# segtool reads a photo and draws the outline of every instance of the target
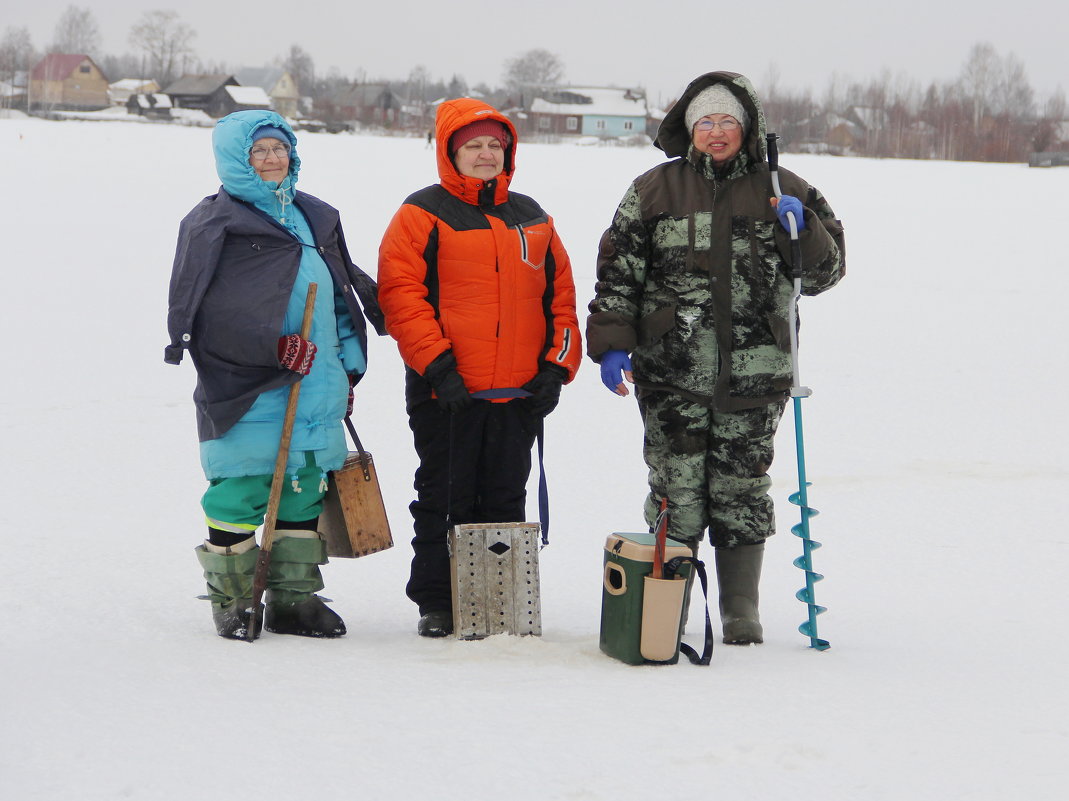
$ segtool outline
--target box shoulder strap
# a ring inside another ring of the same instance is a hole
[[[714,642],[708,599],[708,579],[705,564],[695,557],[678,556],[665,563],[665,576],[669,577],[678,572],[682,564],[689,562],[694,566],[700,580],[705,600],[705,630],[703,652],[699,655],[695,649],[686,643],[680,642],[680,652],[684,654],[692,664],[702,666],[710,665]]]

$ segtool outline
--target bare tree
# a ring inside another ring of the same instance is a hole
[[[518,92],[555,86],[563,80],[564,72],[564,64],[558,56],[544,49],[532,49],[506,62],[504,79],[507,87],[511,90]]]
[[[979,132],[981,121],[985,113],[993,104],[995,90],[1001,79],[1001,64],[995,48],[989,42],[977,43],[972,47],[959,79],[964,97],[971,109],[973,130],[974,134]]]
[[[1034,112],[1034,92],[1028,80],[1023,62],[1015,54],[1011,53],[1002,58],[999,79],[993,94],[994,112],[1023,120]]]
[[[411,69],[405,83],[405,95],[410,103],[417,104],[421,107],[425,105],[429,99],[427,95],[428,89],[433,83],[431,75],[426,65],[419,64]]]
[[[196,34],[191,27],[180,21],[177,12],[157,10],[145,13],[139,22],[132,27],[129,34],[129,42],[147,57],[152,76],[164,87],[178,77],[185,64],[193,60],[194,56],[191,44]]]
[[[98,59],[94,59],[104,74],[112,81],[124,78],[140,78],[142,72],[143,60],[140,56],[130,53],[126,53],[118,56],[106,54]]]
[[[28,74],[33,64],[36,60],[36,53],[28,29],[24,27],[7,27],[0,41],[0,81],[14,84],[17,73],[24,72]],[[14,96],[4,92],[0,97],[0,107],[7,107],[14,104]]]
[[[288,71],[297,83],[299,94],[312,95],[315,88],[315,68],[312,56],[297,44],[293,44],[281,62],[282,67]]]
[[[53,33],[53,42],[48,49],[50,53],[82,54],[99,54],[100,42],[100,33],[94,14],[89,8],[81,8],[70,4],[60,16]]]
[[[36,55],[28,28],[8,26],[5,30],[0,42],[0,80],[11,81],[17,72],[28,71],[31,67]]]
[[[447,90],[447,95],[450,99],[454,98],[465,97],[468,93],[468,88],[467,84],[463,78],[454,74],[449,82]]]
[[[1066,118],[1067,103],[1065,94],[1062,88],[1058,87],[1048,100],[1044,106],[1044,116],[1060,122]]]

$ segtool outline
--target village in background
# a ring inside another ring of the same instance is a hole
[[[130,29],[129,40],[138,53],[118,56],[99,53],[99,33],[91,10],[68,6],[56,26],[53,43],[40,52],[34,47],[27,28],[8,26],[0,39],[0,116],[22,113],[52,119],[102,119],[212,126],[219,117],[243,109],[274,109],[300,130],[430,137],[437,104],[461,96],[479,97],[508,115],[526,141],[649,147],[672,100],[660,107],[650,102],[644,87],[593,87],[565,82],[565,65],[559,56],[543,49],[528,50],[505,63],[498,88],[482,82],[469,86],[463,77],[433,78],[425,66],[415,66],[404,79],[380,80],[317,73],[312,55],[295,43],[271,65],[232,67],[200,61],[191,46],[196,34],[174,11],[149,11]],[[866,83],[852,83],[834,75],[821,95],[780,88],[775,68],[758,81],[769,130],[779,133],[784,151],[870,157],[1010,162],[1027,162],[1032,166],[1069,166],[1069,121],[1063,88],[1044,100],[1036,97],[1020,60],[1013,54],[1000,55],[990,43],[973,45],[955,82],[925,86],[887,74]]]

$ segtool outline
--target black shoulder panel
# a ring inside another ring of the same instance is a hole
[[[418,191],[407,198],[405,203],[422,209],[454,230],[465,230],[488,229],[490,224],[480,209],[457,198],[440,185],[433,185]]]

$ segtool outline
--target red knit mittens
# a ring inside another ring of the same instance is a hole
[[[317,349],[316,345],[296,334],[279,337],[278,344],[278,359],[282,366],[301,375],[308,375],[312,367]]]

